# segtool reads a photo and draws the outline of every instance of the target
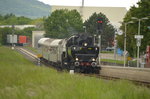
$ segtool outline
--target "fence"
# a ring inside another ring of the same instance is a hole
[[[124,56],[122,55],[120,55],[112,53],[102,53],[100,54],[101,60],[101,65],[117,66],[124,66]],[[128,60],[126,56],[126,67],[137,67],[137,63],[136,59]],[[142,56],[140,59],[141,59],[140,66],[140,67],[145,68],[143,67],[147,67],[147,64],[145,64],[145,58],[144,60]]]

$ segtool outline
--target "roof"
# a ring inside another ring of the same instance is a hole
[[[60,41],[63,39],[56,39],[50,43],[50,46],[58,46]]]
[[[43,45],[46,41],[50,39],[51,38],[41,38],[38,42],[38,44]]]

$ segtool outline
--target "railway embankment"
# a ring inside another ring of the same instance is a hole
[[[34,63],[28,60],[22,55],[17,52],[6,47],[0,47],[0,99],[150,99],[150,89],[143,87],[134,85],[132,82],[124,80],[111,81],[109,80],[104,80],[93,77],[84,76],[76,74],[75,75],[71,75],[65,72],[58,72],[55,70],[42,66],[37,66],[33,64]]]

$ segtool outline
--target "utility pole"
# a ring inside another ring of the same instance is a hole
[[[124,41],[124,67],[126,67],[126,39],[127,27],[127,23],[125,23],[125,28]]]
[[[98,39],[99,37],[99,66],[100,64],[101,56],[100,58],[101,52],[101,41],[102,37],[101,36],[103,33],[103,18],[102,17],[98,17],[97,20],[97,34],[99,34]]]
[[[131,23],[133,23],[133,21],[128,21],[130,22],[120,22],[123,23],[125,25],[125,29],[124,38],[124,67],[126,67],[126,53],[127,55],[126,46],[126,42],[127,34],[126,36],[127,30],[127,25]]]
[[[140,49],[138,48],[141,46],[136,46],[138,47],[137,52],[137,66],[138,68],[140,63],[139,56],[140,56],[139,53]],[[138,35],[140,35],[140,27],[141,19],[138,19],[139,23],[138,24]]]
[[[114,39],[114,60],[117,60],[116,56],[117,46],[117,41],[118,40]],[[116,62],[115,63],[116,65]]]
[[[116,36],[117,32],[115,32],[114,35],[114,60],[116,60],[116,53],[117,43]],[[115,61],[115,63],[116,63],[116,62]]]
[[[14,25],[12,25],[12,50],[14,50]]]

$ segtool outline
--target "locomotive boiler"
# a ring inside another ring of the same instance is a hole
[[[92,72],[99,73],[100,67],[101,66],[97,65],[98,58],[99,52],[99,47],[95,43],[94,39],[95,40],[93,36],[90,36],[86,34],[76,34],[78,35],[74,35],[69,38],[63,39],[57,39],[47,38],[43,38],[38,41],[38,45],[39,53],[41,57],[41,59],[45,60],[49,63],[58,68],[64,69],[64,68],[68,70],[75,70],[75,72]]]

